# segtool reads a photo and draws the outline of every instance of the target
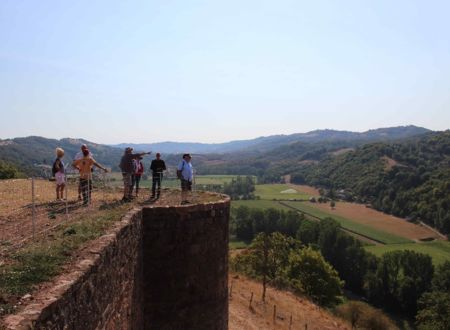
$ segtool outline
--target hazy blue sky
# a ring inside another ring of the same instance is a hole
[[[379,0],[367,1],[234,0],[88,1],[0,0],[0,138],[34,135],[56,138],[81,137],[101,143],[175,141],[219,142],[275,134],[285,134],[327,128],[361,131],[372,128],[411,124],[442,130],[450,128],[450,1]]]

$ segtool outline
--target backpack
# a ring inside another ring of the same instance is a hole
[[[135,171],[135,175],[142,175],[144,171],[144,167],[141,161],[136,161],[136,166]]]
[[[182,166],[181,170],[178,170],[177,168],[177,178],[181,180],[182,178],[182,172],[184,168],[185,163],[184,159],[182,162]]]
[[[60,162],[59,157],[58,159],[57,157],[53,163],[52,170],[52,176],[54,177],[57,172],[59,171],[59,167],[57,165],[58,160],[60,164]]]

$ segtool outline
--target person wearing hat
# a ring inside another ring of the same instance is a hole
[[[151,199],[155,198],[155,192],[156,194],[156,198],[160,198],[161,187],[161,183],[163,175],[163,171],[167,170],[166,169],[165,161],[160,158],[161,157],[160,153],[156,153],[156,159],[152,160],[150,168],[152,171],[152,192]],[[156,190],[156,186],[158,186],[157,191]]]
[[[192,158],[190,154],[184,154],[182,160],[179,164],[177,168],[177,176],[181,181],[181,204],[187,204],[191,202],[187,199],[188,195],[192,190],[193,173],[193,169],[191,161]]]
[[[88,152],[89,157],[93,157],[93,154],[88,150],[88,146],[86,144],[82,144],[80,149],[82,150],[75,155],[74,160],[78,160],[84,157],[85,156],[83,154],[86,149]],[[82,189],[81,185],[81,181],[79,181],[78,190],[78,200],[79,200],[83,199],[81,197]]]
[[[119,166],[122,172],[124,187],[124,193],[122,201],[129,202],[133,198],[132,193],[132,179],[134,172],[133,160],[137,159],[142,156],[147,154],[151,154],[151,152],[136,153],[135,155],[133,152],[133,148],[127,147],[125,150],[124,154],[121,159],[120,165]]]

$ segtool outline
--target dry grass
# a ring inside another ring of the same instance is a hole
[[[292,324],[291,329],[305,329],[305,324],[307,324],[309,329],[350,329],[350,326],[344,321],[334,316],[326,310],[319,307],[308,300],[294,295],[294,294],[272,288],[268,288],[266,295],[266,304],[262,303],[261,298],[262,284],[255,281],[250,280],[240,275],[230,274],[229,287],[232,288],[232,296],[229,301],[229,329],[237,330],[290,329],[290,322],[292,314]],[[249,303],[252,291],[254,294],[252,305],[249,309]],[[277,310],[274,324],[273,320],[274,304]]]
[[[439,236],[428,228],[411,223],[401,218],[386,214],[370,208],[368,208],[361,204],[342,202],[336,202],[336,207],[332,210],[328,204],[322,204],[318,203],[310,205],[327,212],[332,216],[334,214],[348,219],[356,223],[370,226],[375,229],[413,240],[419,240],[429,238],[439,239]]]

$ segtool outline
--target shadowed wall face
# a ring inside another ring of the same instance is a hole
[[[228,264],[228,240],[229,202],[222,203],[164,208],[143,208],[142,229],[143,250],[142,257],[142,312],[144,329],[228,329],[228,291],[227,286]]]

